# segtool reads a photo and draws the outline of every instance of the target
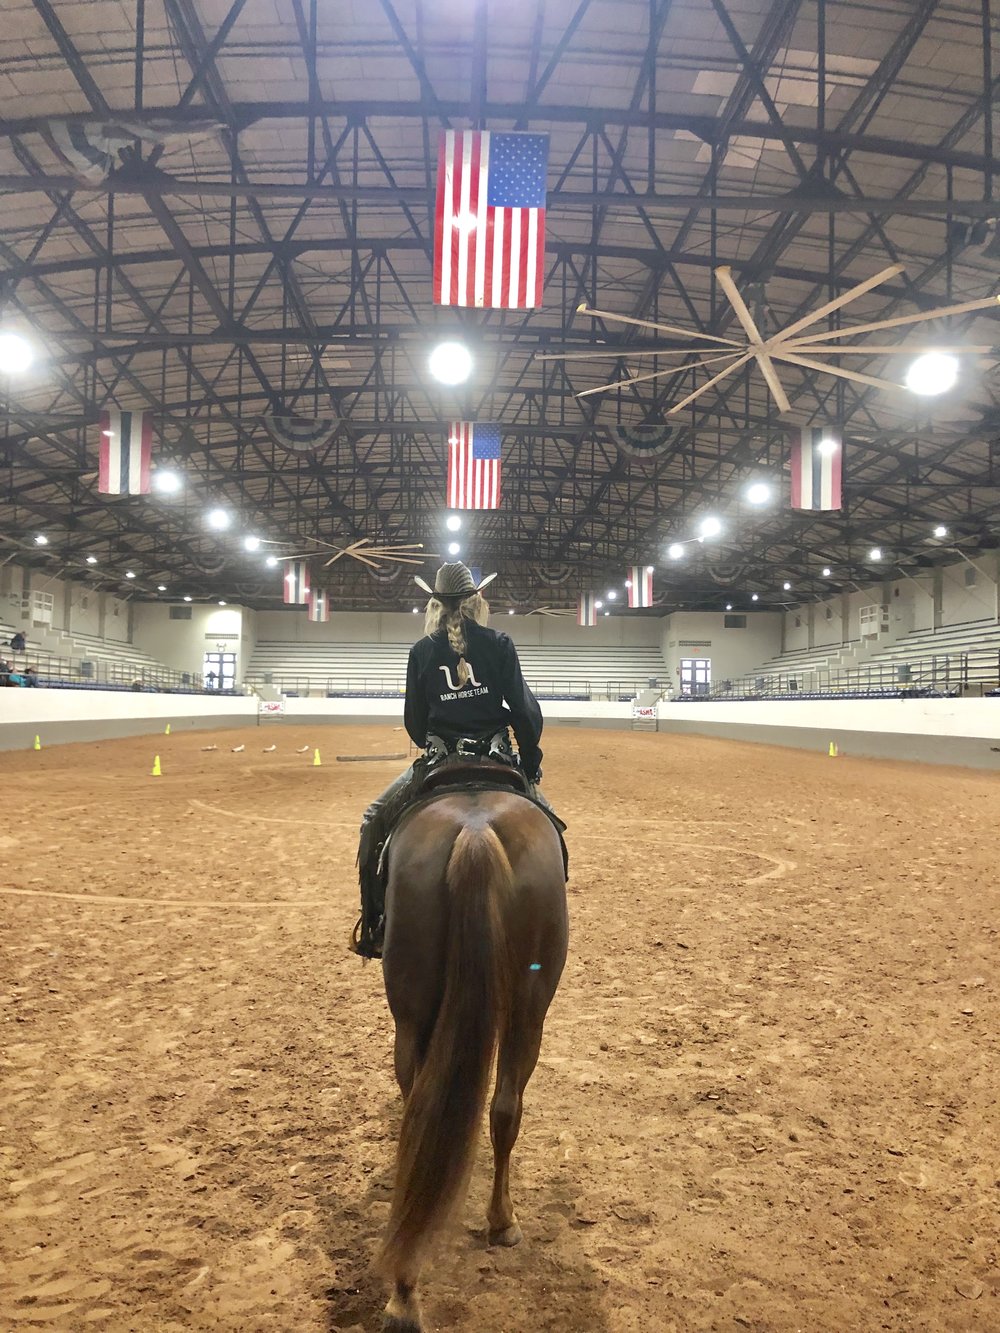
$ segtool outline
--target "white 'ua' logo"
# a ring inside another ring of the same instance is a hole
[[[442,664],[439,668],[445,675],[447,683],[448,689],[453,692],[458,692],[461,687],[453,681],[449,666]],[[475,678],[474,670],[470,665],[469,670],[469,679],[467,683],[481,688],[481,683]]]

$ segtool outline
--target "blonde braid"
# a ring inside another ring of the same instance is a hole
[[[464,618],[461,604],[448,611],[446,619],[446,626],[449,645],[459,658],[457,670],[458,681],[460,690],[467,683],[471,675],[470,667],[463,657],[467,647],[464,629]]]

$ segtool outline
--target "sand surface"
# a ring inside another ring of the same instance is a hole
[[[571,952],[528,1098],[512,1176],[524,1243],[513,1251],[486,1248],[487,1153],[481,1154],[468,1203],[424,1275],[427,1327],[491,1333],[550,1331],[822,1333],[1000,1329],[1000,890],[997,883],[1000,777],[694,738],[564,728],[546,735],[546,792],[569,823]],[[369,1267],[387,1211],[398,1106],[379,965],[363,967],[344,947],[354,917],[356,828],[365,803],[403,767],[399,762],[335,763],[335,754],[387,754],[406,748],[391,727],[307,728],[277,725],[270,729],[134,739],[0,755],[4,818],[0,827],[0,1328],[106,1333],[316,1333],[377,1328],[384,1295]],[[322,768],[295,749],[319,744]],[[148,776],[154,751],[161,752],[163,777]]]

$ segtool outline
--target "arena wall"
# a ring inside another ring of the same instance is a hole
[[[658,729],[662,732],[688,733],[825,751],[833,740],[842,754],[902,759],[1000,769],[1000,699],[940,699],[699,703],[660,703]],[[75,741],[160,734],[168,721],[174,731],[253,726],[257,721],[257,698],[65,690],[4,690],[0,692],[0,751],[30,747],[37,733],[45,746]],[[403,699],[324,699],[290,698],[285,701],[285,717],[289,722],[325,725],[374,722],[399,729],[399,748],[410,748],[402,727]],[[629,729],[633,723],[630,703],[551,700],[542,705],[547,726]]]
[[[833,741],[841,754],[1000,769],[1000,698],[960,699],[928,698],[924,699],[730,702],[700,702],[660,704],[658,727],[660,731],[695,734],[825,751]]]
[[[125,736],[161,733],[168,721],[173,731],[211,729],[238,726],[257,721],[257,697],[138,693],[91,690],[5,689],[0,691],[0,751],[29,748],[38,734],[43,746],[77,741],[100,740]]]

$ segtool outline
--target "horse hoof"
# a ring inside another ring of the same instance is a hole
[[[518,1224],[516,1222],[501,1230],[491,1230],[488,1234],[488,1245],[497,1245],[511,1248],[521,1242],[523,1234]]]
[[[403,1318],[392,1315],[385,1315],[382,1324],[382,1333],[423,1333],[423,1325],[408,1318]]]

